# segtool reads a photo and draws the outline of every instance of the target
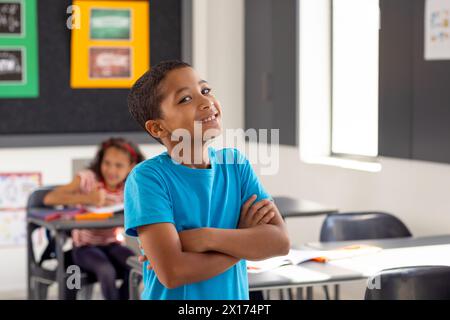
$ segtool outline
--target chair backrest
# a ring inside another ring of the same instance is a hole
[[[34,190],[29,197],[27,203],[27,214],[29,217],[31,212],[35,209],[40,209],[51,208],[51,206],[45,206],[44,201],[45,196],[57,186],[43,186],[45,187],[40,187]],[[51,235],[49,230],[47,228],[45,231],[48,242],[48,244],[38,260],[38,265],[40,265],[46,260],[54,258],[55,250],[55,244],[54,239]],[[33,247],[33,242],[30,240],[29,246]]]
[[[405,224],[396,217],[390,214],[382,212],[354,212],[350,213],[337,213],[329,214],[322,225],[320,236],[320,242],[345,241],[371,239],[395,238],[408,237],[413,236],[405,225]]]
[[[34,190],[29,197],[27,203],[27,211],[28,211],[33,208],[47,208],[49,207],[45,205],[43,201],[46,195],[56,187],[57,186],[43,186],[45,187],[40,187]]]
[[[450,300],[450,266],[413,266],[411,267],[406,267],[384,270],[374,277],[379,277],[377,289],[377,282],[376,278],[372,280],[373,285],[373,289],[366,289],[365,296],[366,300]]]

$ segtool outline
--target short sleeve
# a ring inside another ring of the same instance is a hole
[[[241,207],[246,200],[247,200],[254,194],[258,195],[257,196],[256,202],[264,199],[268,199],[273,200],[269,193],[265,190],[248,159],[241,153],[235,148],[236,160],[240,176],[241,186]]]
[[[95,174],[92,170],[86,169],[77,173],[77,175],[80,179],[80,192],[86,194],[91,192],[96,188],[97,182],[97,180]]]
[[[137,237],[137,227],[157,223],[174,223],[173,210],[169,192],[161,176],[153,169],[144,167],[139,170],[133,170],[129,175],[125,183],[124,198],[125,229],[127,235]]]

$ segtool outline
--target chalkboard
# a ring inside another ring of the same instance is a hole
[[[70,41],[71,33],[66,26],[66,21],[69,16],[66,12],[72,0],[38,0],[39,67],[40,95],[35,99],[0,99],[0,140],[3,140],[0,146],[7,144],[5,139],[16,135],[32,136],[36,134],[56,136],[60,134],[86,134],[107,132],[136,133],[143,131],[129,115],[126,101],[129,89],[84,89],[74,90],[70,88]],[[182,59],[182,0],[150,0],[150,64],[153,65],[163,60],[174,59]],[[8,19],[18,19],[19,13],[8,15]],[[12,31],[17,32],[17,28]]]
[[[424,59],[424,16],[425,0],[381,0],[380,65],[380,96],[379,119],[379,155],[384,156],[450,163],[450,60],[434,61],[428,61]]]

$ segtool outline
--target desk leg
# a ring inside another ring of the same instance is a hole
[[[129,300],[136,300],[135,293],[134,273],[133,269],[132,268],[129,273]]]
[[[303,287],[298,287],[297,290],[297,300],[304,300],[303,291]]]
[[[55,237],[55,250],[57,262],[56,278],[58,285],[58,300],[66,300],[66,294],[65,296],[66,291],[65,274],[66,274],[65,265],[63,246],[65,242],[65,234],[62,232],[56,232]]]
[[[139,300],[139,285],[141,281],[141,277],[137,272],[132,269],[131,271],[130,269],[129,280],[129,290],[130,300]]]
[[[33,290],[31,282],[31,272],[32,272],[31,268],[32,268],[31,264],[35,262],[32,256],[33,252],[32,243],[32,233],[33,229],[30,223],[28,221],[26,226],[27,230],[27,282],[27,292],[28,300],[31,300],[33,297]]]
[[[288,299],[290,300],[294,300],[295,292],[294,294],[294,289],[290,288],[286,290],[288,290]]]
[[[310,286],[306,288],[306,300],[313,300],[313,287]]]
[[[335,300],[339,300],[340,298],[340,285],[338,284],[336,284],[334,288],[335,290]]]

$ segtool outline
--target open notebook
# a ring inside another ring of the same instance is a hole
[[[377,253],[383,249],[374,246],[362,245],[353,245],[333,250],[297,250],[291,249],[288,255],[271,258],[259,261],[247,261],[247,269],[249,273],[258,273],[268,271],[286,265],[297,265],[304,262],[313,261],[323,263],[334,260],[340,259],[351,258],[357,256]]]

